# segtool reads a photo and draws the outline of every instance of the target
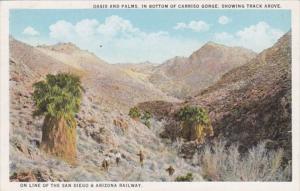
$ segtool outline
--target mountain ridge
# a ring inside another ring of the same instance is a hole
[[[285,162],[291,158],[291,46],[290,34],[286,34],[273,46],[257,55],[246,50],[228,48],[217,45],[208,45],[185,58],[177,57],[173,63],[172,58],[161,72],[160,66],[147,63],[140,65],[115,65],[109,64],[85,50],[78,49],[71,44],[60,44],[51,51],[51,47],[34,47],[12,39],[10,41],[10,153],[10,181],[21,181],[25,178],[30,181],[173,181],[189,173],[193,174],[194,181],[213,180],[204,175],[200,155],[193,155],[206,145],[199,145],[179,139],[174,142],[160,137],[170,123],[172,128],[179,124],[173,121],[175,113],[184,106],[200,106],[207,110],[211,120],[215,135],[204,143],[209,144],[216,139],[225,138],[228,144],[240,144],[239,150],[245,151],[261,141],[266,141],[268,149],[284,148]],[[60,72],[68,72],[80,75],[85,90],[79,112],[76,116],[77,128],[77,164],[72,166],[57,158],[43,153],[39,146],[42,135],[43,117],[33,118],[32,113],[35,107],[32,99],[33,83],[44,79],[48,73],[55,74]],[[132,119],[128,114],[128,109],[136,106],[139,108],[141,113],[146,111],[154,115],[150,119],[150,127],[146,126],[142,120]],[[108,171],[103,170],[101,162],[108,157],[111,162]],[[142,149],[145,155],[145,162],[142,168],[137,155]],[[208,87],[196,84],[202,82],[200,74],[205,74]],[[118,167],[114,162],[116,153],[120,153],[122,159]],[[166,170],[170,165],[176,169],[173,176],[169,175]],[[174,98],[179,91],[183,95],[181,100]],[[183,90],[188,85],[196,90],[191,93],[188,88]],[[243,177],[238,176],[236,180],[243,181]],[[208,67],[199,69],[202,64]],[[238,59],[232,58],[237,53]],[[66,52],[60,51],[62,47]],[[182,69],[188,65],[193,66]],[[213,73],[215,69],[218,74]]]
[[[291,160],[291,61],[291,33],[289,32],[283,36],[271,47],[264,50],[246,64],[231,70],[223,75],[216,83],[182,103],[154,102],[139,103],[139,107],[143,110],[147,109],[158,116],[172,122],[173,116],[179,109],[187,105],[205,107],[209,113],[215,133],[215,138],[223,137],[231,143],[239,143],[242,150],[248,149],[262,141],[267,140],[267,147],[272,149],[277,148],[283,148],[285,153],[285,161]]]
[[[234,47],[229,47],[211,42],[204,45],[188,57],[175,57],[170,59],[153,69],[153,73],[149,78],[151,82],[161,88],[165,92],[171,95],[174,95],[178,97],[182,97],[185,95],[191,96],[193,95],[217,81],[221,76],[221,75],[234,68],[244,64],[257,54],[252,51],[244,48]]]

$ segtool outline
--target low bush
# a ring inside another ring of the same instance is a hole
[[[192,173],[188,173],[184,176],[180,176],[176,177],[175,181],[180,182],[189,182],[193,181],[193,174]]]
[[[152,117],[151,113],[147,111],[145,112],[144,112],[142,117],[141,118],[142,121],[149,129],[151,125],[150,120]]]
[[[283,150],[281,149],[269,151],[265,148],[265,143],[261,143],[255,147],[251,148],[246,154],[241,155],[238,150],[238,145],[233,145],[227,148],[225,146],[227,142],[222,141],[216,142],[210,146],[205,146],[205,147],[200,155],[200,159],[199,164],[201,168],[201,172],[203,177],[207,180],[214,181],[291,181],[292,176],[291,167],[290,163],[284,166],[282,165],[283,155]]]
[[[134,119],[136,119],[140,118],[141,114],[138,108],[136,107],[134,107],[130,109],[129,112],[129,116]]]
[[[134,107],[129,110],[129,116],[134,119],[137,120],[141,120],[141,122],[149,128],[150,128],[151,125],[150,120],[152,118],[152,114],[151,113],[147,111],[146,112],[142,112],[136,107]]]

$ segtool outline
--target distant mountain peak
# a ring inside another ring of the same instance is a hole
[[[240,49],[247,50],[253,52],[253,51],[244,47],[238,46],[229,46],[222,44],[211,41],[209,41],[203,45],[199,50],[209,48],[220,48],[235,49]]]
[[[204,44],[201,48],[212,47],[227,47],[225,45],[217,43],[212,41],[208,41],[208,42]]]
[[[228,52],[226,53],[232,52],[230,53],[237,52],[244,52],[244,54],[250,54],[253,58],[256,54],[255,52],[249,49],[243,47],[233,46],[228,46],[211,41],[206,42],[201,48],[197,50],[190,55],[190,58],[202,56],[209,54],[212,56],[214,55],[212,54],[220,54],[220,52],[224,52],[222,53]]]
[[[213,45],[211,46],[216,45],[220,45],[222,44],[219,44],[213,41],[209,41],[204,45]],[[222,46],[223,46],[224,45],[222,45]]]
[[[39,45],[36,47],[41,48],[48,49],[54,51],[66,52],[70,53],[72,52],[81,50],[80,48],[73,43],[69,42],[65,43],[60,43],[62,42],[52,45]]]

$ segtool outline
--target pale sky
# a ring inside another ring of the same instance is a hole
[[[60,42],[72,42],[82,49],[91,51],[101,58],[110,63],[135,63],[148,61],[156,63],[160,63],[175,56],[188,56],[208,41],[212,41],[231,46],[241,46],[252,50],[258,52],[273,45],[279,38],[291,28],[290,11],[286,10],[200,10],[193,9],[189,10],[137,10],[111,9],[99,10],[93,9],[71,10],[57,10],[19,9],[10,11],[10,34],[17,39],[32,45],[45,44],[54,44]]]

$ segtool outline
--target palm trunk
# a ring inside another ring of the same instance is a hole
[[[42,149],[47,153],[58,157],[72,164],[76,163],[76,149],[77,151],[76,142],[76,123],[75,119],[68,120],[68,121],[64,118],[57,118],[49,116],[45,116],[42,132],[42,136],[41,149]]]

